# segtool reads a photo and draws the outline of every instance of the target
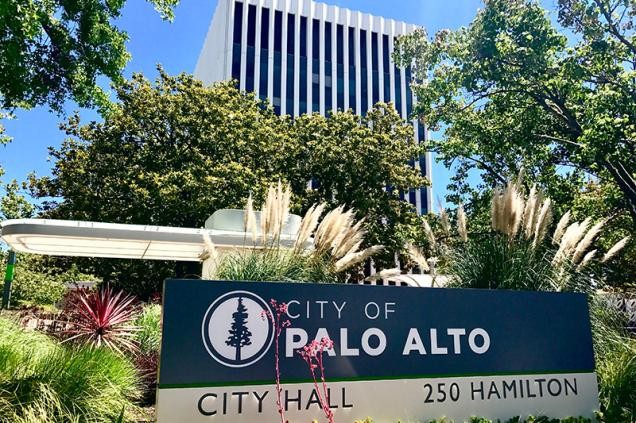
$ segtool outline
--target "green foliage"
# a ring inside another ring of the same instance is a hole
[[[329,268],[328,262],[312,257],[308,257],[288,251],[276,249],[270,249],[264,252],[256,251],[237,252],[229,255],[222,259],[216,274],[219,279],[243,281],[274,281],[297,282],[338,282],[339,280],[334,270]]]
[[[599,395],[604,419],[609,422],[620,421],[630,422],[636,420],[636,377],[636,339],[624,329],[627,323],[626,316],[622,315],[609,305],[603,297],[596,297],[591,305],[591,311],[596,361],[596,370],[599,381]]]
[[[161,305],[157,304],[149,304],[144,306],[141,312],[137,317],[133,324],[137,329],[135,336],[135,340],[139,346],[139,351],[143,354],[158,353],[159,351],[161,340],[161,314],[162,312]]]
[[[554,285],[553,280],[558,274],[542,250],[536,251],[532,246],[532,242],[524,239],[516,239],[511,242],[504,234],[494,233],[471,239],[464,244],[459,245],[451,251],[449,264],[445,271],[454,278],[451,286],[488,289],[545,290],[551,289]]]
[[[13,219],[29,218],[33,217],[35,210],[35,206],[26,200],[24,196],[19,192],[20,187],[16,180],[14,180],[10,183],[5,185],[5,195],[0,200],[0,220]]]
[[[120,17],[125,1],[90,0],[78,2],[7,0],[0,9],[0,109],[11,110],[18,107],[28,108],[44,104],[61,113],[65,99],[71,98],[83,107],[108,107],[107,93],[96,84],[100,75],[118,83],[122,79],[121,73],[130,57],[124,46],[128,39],[127,34],[114,25],[114,21]],[[172,9],[177,4],[177,0],[151,0],[164,19],[172,19]]]
[[[277,116],[271,108],[250,94],[242,93],[230,83],[219,83],[209,87],[187,75],[169,76],[162,71],[154,84],[138,74],[115,90],[120,103],[103,123],[80,124],[78,117],[72,117],[64,127],[71,138],[51,153],[54,163],[53,176],[30,180],[35,197],[61,199],[44,203],[43,216],[53,218],[190,227],[200,227],[213,212],[222,208],[242,208],[250,192],[257,204],[261,203],[268,186],[281,180],[290,184],[294,195],[293,211],[301,213],[314,203],[325,201],[331,206],[343,204],[356,210],[357,218],[368,216],[368,243],[388,245],[386,259],[392,259],[393,252],[401,247],[406,234],[416,226],[417,218],[412,206],[398,200],[397,189],[415,188],[427,183],[407,162],[418,157],[419,147],[411,143],[412,127],[402,121],[393,109],[379,104],[363,120],[347,111],[324,117],[315,114],[292,119]],[[176,274],[198,274],[201,268],[179,269],[174,263],[113,260],[87,260],[84,267],[103,279],[144,298],[157,290],[164,278]],[[307,182],[313,178],[321,185],[315,192],[307,192]],[[396,188],[392,193],[383,189],[388,185]]]
[[[19,305],[54,305],[60,301],[66,292],[66,284],[84,281],[95,281],[94,276],[80,272],[76,266],[71,265],[67,270],[57,267],[52,260],[42,256],[18,253],[16,263],[14,280],[12,284],[12,292],[11,303]],[[4,273],[6,265],[6,252],[0,255],[0,272]]]
[[[60,344],[43,334],[24,330],[11,320],[0,318],[0,414],[10,422],[39,423],[71,421],[111,422],[121,415],[122,409],[132,410],[136,408],[132,401],[138,396],[136,371],[128,360],[105,349],[95,348],[71,348]]]
[[[632,228],[636,223],[636,80],[632,77],[635,51],[633,18],[636,13],[636,4],[631,1],[591,0],[559,0],[558,15],[563,32],[554,27],[546,11],[535,0],[485,0],[485,6],[469,26],[455,31],[441,31],[430,39],[423,30],[403,37],[398,41],[399,59],[404,64],[415,62],[415,91],[418,98],[417,110],[433,130],[445,128],[441,139],[431,142],[429,146],[446,166],[456,165],[456,174],[449,188],[454,192],[450,199],[456,202],[477,192],[468,183],[468,174],[473,168],[481,172],[483,180],[482,189],[500,184],[523,167],[532,181],[536,181],[550,197],[567,209],[586,188],[586,179],[590,174],[603,186],[602,199],[613,215],[626,216]]]

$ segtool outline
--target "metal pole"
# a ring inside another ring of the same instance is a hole
[[[6,270],[5,274],[3,294],[2,303],[2,309],[6,309],[10,306],[11,287],[14,277],[15,264],[16,260],[16,255],[13,250],[9,250],[9,254],[7,262]]]

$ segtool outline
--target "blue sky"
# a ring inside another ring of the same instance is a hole
[[[175,20],[171,23],[162,21],[150,3],[137,0],[129,0],[125,6],[122,17],[116,24],[129,34],[127,47],[133,58],[125,69],[125,75],[129,76],[134,72],[141,72],[150,78],[156,77],[156,65],[160,64],[171,74],[193,71],[217,2],[213,0],[182,0],[175,12]],[[32,171],[41,176],[50,173],[51,164],[48,160],[48,146],[59,146],[65,135],[57,128],[62,118],[49,112],[47,108],[37,108],[32,110],[16,112],[17,119],[5,122],[8,134],[15,139],[7,147],[0,147],[0,163],[6,171],[3,181],[14,179],[21,181]],[[454,29],[469,24],[481,6],[481,0],[324,0],[326,3],[396,19],[424,26],[431,34],[442,28]],[[433,171],[434,197],[443,197],[450,172],[441,165],[434,162]],[[84,122],[100,118],[93,110],[80,110]],[[69,113],[79,108],[70,102],[66,107]],[[553,8],[554,0],[543,0],[544,5]]]

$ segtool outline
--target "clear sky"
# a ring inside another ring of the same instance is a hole
[[[182,0],[175,12],[175,20],[171,23],[162,21],[150,3],[137,0],[129,0],[117,25],[129,34],[127,47],[133,58],[125,69],[125,75],[129,76],[134,72],[141,72],[150,78],[156,77],[156,65],[160,64],[171,74],[193,71],[216,6],[217,0]],[[41,176],[49,174],[51,165],[48,159],[48,146],[59,146],[65,135],[57,128],[62,118],[49,112],[47,108],[37,108],[32,110],[16,112],[17,119],[5,122],[8,134],[15,139],[7,147],[0,147],[0,162],[7,172],[2,181],[14,179],[21,181],[32,171]],[[481,4],[481,0],[323,0],[327,3],[424,26],[430,34],[442,28],[454,29],[469,24]],[[433,188],[435,197],[443,197],[450,172],[439,164],[433,163]],[[100,118],[93,110],[81,110],[83,122]],[[69,113],[77,109],[76,104],[68,103],[67,108]],[[551,7],[556,0],[543,0],[544,6]]]

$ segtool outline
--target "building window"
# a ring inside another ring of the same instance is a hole
[[[232,73],[231,71],[232,78],[238,81],[240,80],[241,58],[241,48],[242,26],[243,4],[242,2],[236,2],[234,10],[233,41],[232,56]]]
[[[332,104],[333,106],[332,97],[333,90],[332,83],[332,59],[333,61],[332,52],[332,24],[329,22],[325,22],[325,112],[332,110]]]
[[[287,57],[286,86],[287,86],[286,93],[286,113],[292,115],[294,110],[294,70],[295,48],[295,15],[289,13],[287,17]]]
[[[384,88],[384,97],[383,101],[387,103],[391,101],[390,73],[390,62],[389,39],[388,35],[383,35],[383,41],[382,39],[383,47],[383,56]]]
[[[355,32],[355,28],[348,28],[348,48],[349,64],[348,62],[349,70],[349,106],[353,111],[354,113],[358,113],[356,101],[356,68],[355,63],[356,53]]]
[[[336,37],[337,59],[337,107],[340,111],[344,109],[344,95],[345,97],[344,88],[344,42],[343,37],[344,27],[341,25],[337,25],[336,30]]]
[[[273,86],[273,103],[276,114],[280,114],[281,110],[281,88],[282,68],[282,23],[283,17],[281,11],[276,11],[274,19],[274,66],[273,73],[274,77]]]
[[[398,113],[403,119],[404,117],[402,111],[402,91],[401,89],[402,85],[402,81],[400,69],[396,66],[394,66],[395,76],[395,106]]]
[[[307,66],[308,62],[307,55],[307,17],[301,17],[300,26],[300,68],[299,91],[299,113],[303,114],[307,112]]]
[[[412,78],[411,73],[411,69],[408,65],[405,69],[406,98],[407,114],[406,119],[410,118],[413,111],[413,95],[411,87],[411,80]]]
[[[269,9],[263,7],[261,17],[261,24],[260,31],[261,29],[260,48],[260,68],[259,91],[259,97],[263,100],[267,99],[268,91],[268,65],[269,25]]]
[[[319,112],[320,92],[320,70],[319,61],[320,37],[319,20],[313,18],[312,23],[312,111]]]
[[[360,30],[360,47],[361,69],[361,107],[360,114],[363,115],[368,111],[368,80],[367,57],[367,34],[366,30]]]
[[[246,91],[254,92],[255,66],[255,54],[256,12],[256,5],[249,5],[248,10],[247,40],[246,72],[245,83]]]
[[[371,40],[372,40],[371,46],[372,50],[371,52],[372,64],[372,95],[373,105],[380,101],[379,92],[380,83],[379,78],[380,78],[379,71],[379,53],[378,34],[373,31]]]

